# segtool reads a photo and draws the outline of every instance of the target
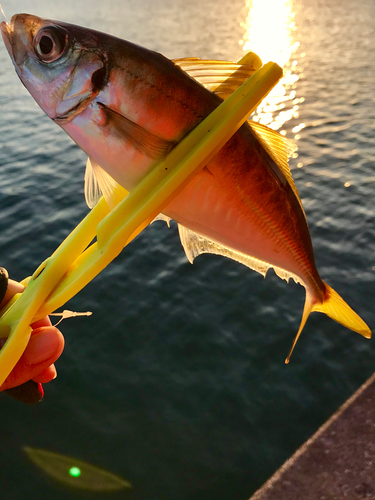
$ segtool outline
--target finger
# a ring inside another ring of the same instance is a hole
[[[47,383],[56,378],[57,377],[57,373],[54,363],[35,377],[32,379],[36,382],[41,383]]]
[[[31,324],[31,327],[35,330],[39,329],[40,327],[51,326],[52,324],[48,316],[45,317]]]
[[[61,333],[57,328],[49,326],[40,328],[34,332],[30,339],[29,343],[20,359],[4,383],[0,388],[0,391],[22,384],[27,381],[36,377],[40,374],[56,361],[63,351],[64,345],[64,339]]]
[[[4,268],[0,267],[0,303],[1,303],[5,295],[8,285],[8,280],[9,276],[7,270]]]
[[[25,287],[21,284],[8,278],[8,285],[3,299],[0,304],[0,307],[3,307],[15,294],[24,292]],[[51,322],[47,315],[46,317],[32,324],[31,327],[34,329],[44,326],[51,326]],[[2,274],[1,276],[2,269],[5,271],[5,269],[0,268],[0,289],[1,287],[1,282]]]
[[[43,387],[41,383],[37,383],[31,380],[30,380],[14,388],[6,389],[5,393],[15,399],[24,403],[32,405],[39,403],[44,398],[44,392]]]
[[[7,289],[4,296],[0,304],[0,307],[2,307],[7,304],[7,303],[15,294],[24,292],[25,287],[23,285],[13,280],[9,279]]]

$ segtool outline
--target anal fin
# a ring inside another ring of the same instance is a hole
[[[276,274],[282,279],[287,281],[291,278],[297,283],[304,284],[298,276],[283,269],[251,256],[230,248],[208,239],[200,234],[194,232],[179,223],[178,228],[181,241],[183,247],[190,264],[199,254],[208,253],[224,256],[236,261],[265,276],[269,268],[273,268]]]

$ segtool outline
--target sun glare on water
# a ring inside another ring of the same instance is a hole
[[[272,61],[280,65],[284,71],[284,76],[257,110],[253,119],[285,134],[285,130],[281,130],[284,124],[293,118],[298,118],[298,105],[304,98],[296,98],[296,84],[299,78],[300,71],[297,60],[293,57],[300,44],[296,39],[296,27],[293,0],[246,0],[247,19],[241,24],[245,31],[243,38],[240,42],[246,52],[251,50],[259,55],[264,63]],[[294,131],[294,139],[299,139],[298,133],[305,125],[300,123]]]

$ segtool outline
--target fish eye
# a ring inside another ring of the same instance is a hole
[[[64,52],[67,45],[68,37],[66,31],[56,27],[47,27],[40,30],[36,36],[34,40],[34,46],[36,54],[40,60],[47,63],[52,62],[58,59]]]

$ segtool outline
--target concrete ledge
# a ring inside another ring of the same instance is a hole
[[[340,500],[375,499],[375,373],[304,445],[252,496],[250,500]]]

